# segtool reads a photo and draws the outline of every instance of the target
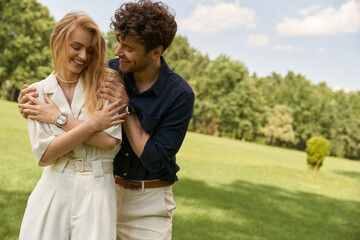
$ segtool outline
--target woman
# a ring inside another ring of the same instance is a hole
[[[74,12],[68,14],[58,22],[53,31],[51,38],[51,49],[55,68],[53,73],[44,80],[34,84],[39,96],[39,100],[29,96],[30,104],[25,104],[21,106],[28,115],[28,127],[31,144],[35,158],[40,166],[44,166],[43,174],[29,198],[21,227],[19,239],[43,240],[92,239],[116,239],[116,199],[113,175],[112,161],[120,147],[122,118],[125,114],[117,114],[126,107],[118,105],[118,101],[102,109],[102,101],[97,98],[97,92],[100,88],[106,75],[110,70],[105,67],[105,42],[98,27],[90,17],[82,13]],[[43,117],[36,112],[37,105],[46,105],[51,112],[52,118]],[[80,125],[67,132],[66,126],[77,121],[83,121]]]

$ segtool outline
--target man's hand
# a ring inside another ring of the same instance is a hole
[[[120,99],[120,104],[124,104],[128,105],[129,103],[129,99],[126,90],[122,81],[120,77],[112,74],[108,74],[106,77],[105,83],[103,89],[102,87],[98,96],[102,98],[109,101],[110,103],[114,103],[116,101]]]
[[[24,108],[20,106],[23,106],[25,104],[32,104],[29,100],[27,96],[25,95],[28,95],[34,98],[37,98],[38,96],[38,94],[35,87],[31,87],[29,88],[27,84],[23,85],[22,89],[18,98],[18,102],[19,104],[18,106],[20,114],[25,118],[28,118],[28,114],[23,111],[24,109]]]
[[[29,102],[25,104],[19,104],[19,108],[22,109],[23,113],[27,115],[29,119],[36,120],[40,122],[50,124],[54,124],[56,121],[56,117],[61,114],[61,112],[57,106],[47,95],[47,94],[44,95],[46,102],[47,103],[44,103],[33,97],[29,94],[25,94],[25,98],[26,96]]]

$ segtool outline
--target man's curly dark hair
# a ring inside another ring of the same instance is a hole
[[[127,36],[132,37],[138,42],[145,46],[146,51],[148,52],[161,45],[164,51],[170,46],[175,36],[177,29],[177,24],[175,20],[175,14],[170,13],[169,8],[167,5],[161,2],[152,2],[148,0],[139,0],[141,1],[122,4],[119,9],[116,10],[114,18],[111,19],[111,27],[121,39],[125,39]]]

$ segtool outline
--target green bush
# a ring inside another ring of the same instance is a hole
[[[311,137],[306,143],[307,162],[308,166],[310,169],[319,170],[319,169],[322,165],[325,157],[329,155],[330,149],[330,142],[326,139],[322,137]]]

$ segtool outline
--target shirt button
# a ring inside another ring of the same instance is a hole
[[[122,174],[125,176],[128,174],[126,173]]]
[[[129,153],[125,153],[125,156],[128,157],[129,155]]]

